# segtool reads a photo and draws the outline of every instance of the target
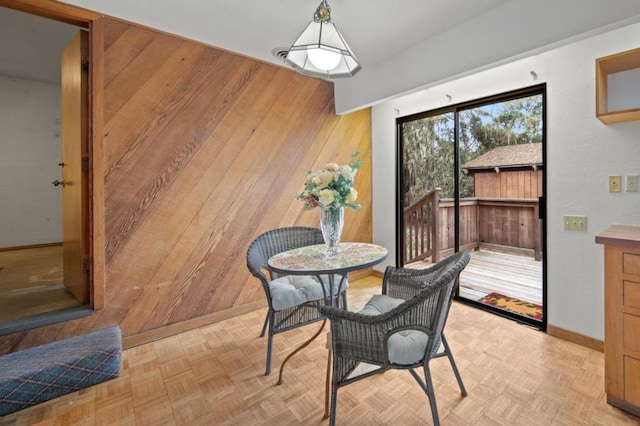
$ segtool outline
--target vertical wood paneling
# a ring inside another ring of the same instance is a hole
[[[536,198],[542,195],[542,170],[502,170],[498,173],[491,171],[474,173],[475,185],[475,196],[481,198]]]
[[[335,116],[332,84],[300,75],[291,70],[267,64],[114,19],[104,18],[101,27],[102,53],[99,73],[104,84],[97,88],[102,116],[102,143],[95,152],[103,154],[96,166],[104,183],[102,198],[93,202],[104,205],[104,217],[95,227],[104,243],[104,262],[97,268],[104,271],[104,308],[90,317],[0,338],[0,352],[8,352],[119,323],[126,342],[138,343],[189,328],[189,324],[201,324],[266,305],[260,284],[248,274],[245,257],[249,244],[259,234],[273,228],[292,225],[318,225],[318,211],[304,211],[295,194],[300,191],[307,172],[328,162],[349,163],[351,152],[360,151],[363,164],[355,181],[363,208],[357,212],[347,211],[344,241],[371,241],[371,134],[370,109],[343,116]]]
[[[538,219],[535,214],[535,210],[530,207],[488,206],[482,206],[479,210],[479,241],[499,245],[531,249],[536,248],[536,223]]]

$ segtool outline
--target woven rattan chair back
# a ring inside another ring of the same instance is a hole
[[[276,334],[321,320],[322,318],[318,310],[319,302],[316,307],[310,304],[295,306],[278,311],[274,310],[269,289],[269,281],[279,278],[283,275],[268,270],[267,266],[268,259],[274,255],[288,250],[305,246],[320,244],[324,242],[321,230],[316,228],[295,226],[297,227],[287,227],[271,230],[260,235],[250,245],[247,252],[247,266],[252,275],[257,278],[261,283],[268,302],[268,310],[260,336],[263,337],[268,327],[268,342],[265,375],[270,374],[273,337]]]
[[[434,424],[440,424],[429,366],[431,359],[447,355],[457,380],[462,394],[466,396],[466,390],[443,332],[451,305],[454,292],[460,274],[470,260],[468,252],[459,252],[426,270],[387,267],[383,280],[383,296],[396,303],[395,307],[376,315],[352,312],[330,307],[324,307],[320,310],[331,322],[331,330],[333,355],[330,424],[335,424],[338,389],[343,386],[390,369],[403,369],[408,370],[429,398]],[[422,333],[425,338],[424,352],[419,352],[410,362],[402,363],[394,362],[391,352],[392,340],[398,337],[400,333]],[[362,363],[371,364],[378,368],[362,374],[356,374],[356,368]],[[414,370],[422,368],[424,373],[424,381]]]

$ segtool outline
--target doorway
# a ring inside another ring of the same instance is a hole
[[[442,109],[399,118],[397,122],[398,148],[398,185],[397,264],[412,267],[426,267],[460,250],[468,250],[472,260],[461,276],[456,296],[459,300],[542,329],[546,328],[546,304],[544,232],[545,153],[546,135],[545,121],[546,89],[544,84],[533,87],[476,100]]]
[[[63,88],[62,69],[64,50],[77,35],[82,28],[0,6],[0,32],[3,38],[13,40],[11,46],[5,46],[0,53],[3,59],[0,69],[0,86],[3,92],[0,108],[11,112],[4,115],[0,130],[7,145],[2,147],[8,161],[0,162],[0,171],[11,184],[0,188],[3,204],[4,225],[0,230],[0,334],[6,334],[90,314],[89,303],[89,282],[86,277],[76,292],[75,283],[79,281],[67,279],[75,274],[71,268],[88,273],[88,257],[69,257],[78,245],[88,254],[89,230],[88,223],[88,180],[83,184],[75,177],[71,178],[69,172],[73,172],[72,162],[80,169],[84,166],[80,153],[76,162],[64,159],[70,131],[83,135],[86,155],[88,132],[86,124],[88,100],[84,98],[82,106],[85,124],[69,119],[69,91]],[[63,223],[65,216],[84,228],[71,238],[65,230]],[[84,192],[73,204],[62,199],[77,188]],[[79,210],[83,213],[69,215],[70,211]]]

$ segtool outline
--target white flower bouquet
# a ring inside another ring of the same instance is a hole
[[[304,191],[296,195],[296,198],[304,201],[304,209],[312,209],[318,207],[324,210],[334,210],[345,207],[357,210],[361,207],[356,201],[358,194],[357,190],[353,186],[355,176],[360,166],[362,161],[359,159],[348,165],[339,165],[335,163],[329,163],[325,165],[323,169],[314,172],[309,171],[304,183]],[[359,152],[352,154],[352,158],[358,157]]]

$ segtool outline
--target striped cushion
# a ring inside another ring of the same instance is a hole
[[[80,336],[0,356],[0,416],[79,390],[116,377],[120,374],[122,347],[120,329],[116,326]]]

